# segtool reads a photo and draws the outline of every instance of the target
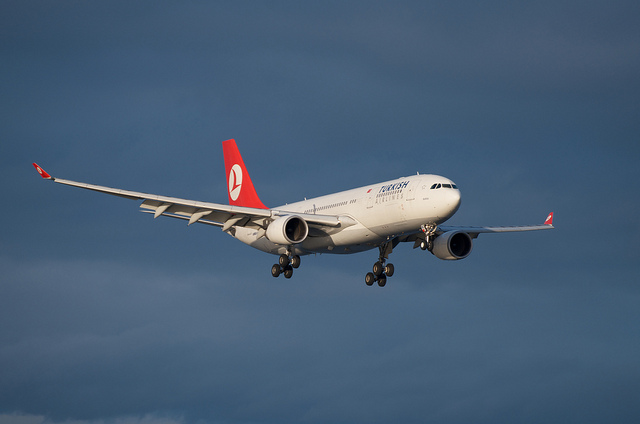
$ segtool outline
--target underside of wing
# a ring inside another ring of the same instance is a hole
[[[154,218],[162,216],[187,220],[189,225],[196,223],[201,223],[221,227],[225,230],[235,225],[252,227],[256,228],[264,226],[264,221],[270,218],[268,211],[261,209],[232,207],[225,205],[212,203],[194,202],[181,199],[165,198],[158,199],[145,199],[140,206],[144,213],[153,213]]]

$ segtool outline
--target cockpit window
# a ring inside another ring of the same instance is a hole
[[[456,184],[444,183],[434,183],[430,188],[430,189],[449,188],[458,189],[457,185]]]

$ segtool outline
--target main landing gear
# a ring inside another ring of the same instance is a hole
[[[300,266],[301,260],[298,255],[284,254],[279,255],[279,263],[272,266],[271,272],[273,277],[278,277],[281,273],[285,275],[283,276],[288,279],[292,277],[294,268],[298,268]]]
[[[394,272],[394,267],[392,263],[385,264],[386,259],[388,259],[388,255],[392,252],[393,246],[392,242],[387,242],[379,246],[380,254],[379,259],[373,266],[373,272],[366,273],[365,282],[368,286],[372,286],[376,281],[380,287],[384,287],[386,285],[387,277],[393,276]]]

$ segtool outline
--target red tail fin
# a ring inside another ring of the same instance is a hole
[[[226,173],[228,182],[228,193],[230,205],[255,208],[268,209],[260,200],[256,192],[248,172],[236,144],[235,140],[231,139],[223,142],[223,149]]]

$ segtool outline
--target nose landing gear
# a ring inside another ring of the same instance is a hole
[[[437,224],[426,224],[421,226],[421,230],[424,234],[424,239],[419,242],[419,247],[423,250],[427,250],[432,253],[433,247],[433,240],[435,239],[435,235],[437,228]]]
[[[293,269],[300,267],[301,260],[298,255],[284,254],[279,255],[279,263],[273,265],[271,269],[271,273],[273,277],[278,277],[281,273],[285,275],[283,276],[288,279],[292,277],[293,273]]]

